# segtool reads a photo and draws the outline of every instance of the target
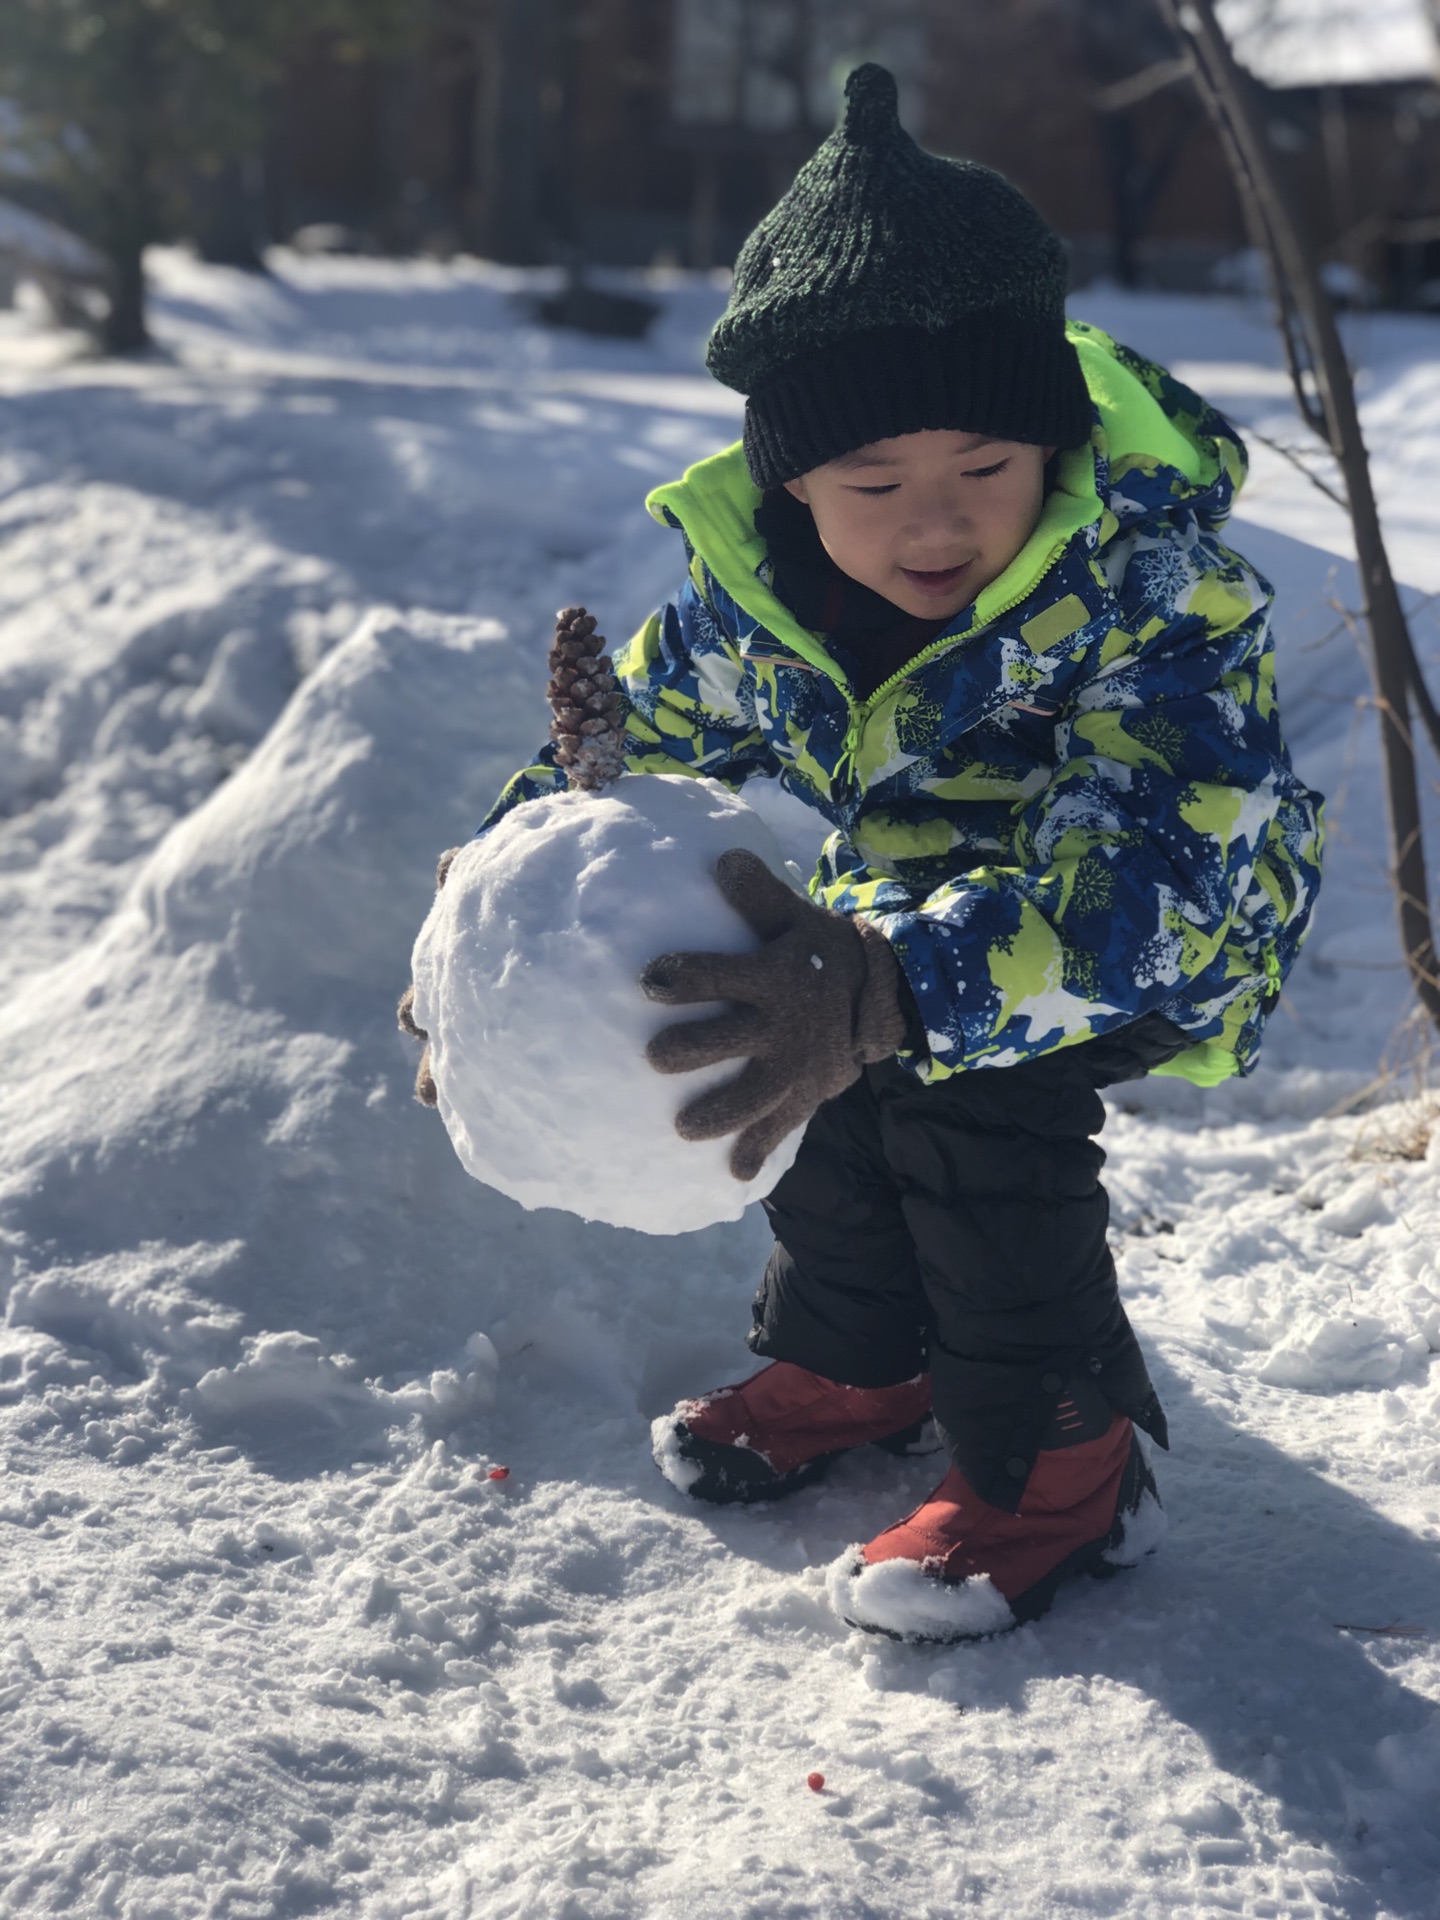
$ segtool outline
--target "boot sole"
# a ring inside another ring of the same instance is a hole
[[[935,1433],[929,1416],[888,1436],[822,1454],[785,1473],[777,1473],[761,1455],[751,1449],[704,1440],[672,1415],[652,1422],[652,1455],[665,1477],[688,1496],[715,1504],[750,1504],[782,1498],[820,1480],[838,1459],[868,1443],[892,1454],[902,1456],[937,1450],[923,1445],[928,1433]]]

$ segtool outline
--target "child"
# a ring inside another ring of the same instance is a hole
[[[1246,463],[1234,431],[1195,394],[1092,327],[1065,324],[1063,246],[1021,194],[986,169],[925,154],[900,129],[891,76],[870,65],[850,75],[845,119],[746,243],[707,360],[717,378],[748,395],[744,440],[651,496],[651,511],[686,537],[690,577],[619,658],[633,770],[704,774],[738,786],[753,772],[777,775],[833,826],[807,903],[742,851],[724,859],[717,881],[762,937],[755,955],[660,955],[642,984],[667,1003],[728,1002],[722,1014],[664,1029],[649,1052],[661,1072],[735,1060],[735,1078],[681,1112],[687,1137],[734,1136],[733,1171],[749,1179],[782,1137],[809,1120],[798,1156],[765,1203],[777,1240],[755,1304],[750,1349],[769,1364],[747,1381],[683,1403],[656,1427],[656,1461],[692,1497],[717,1501],[771,1499],[813,1480],[841,1451],[872,1441],[900,1452],[931,1411],[951,1465],[923,1506],[831,1569],[831,1597],[849,1621],[907,1637],[956,1638],[1039,1615],[1064,1577],[1136,1560],[1163,1525],[1136,1426],[1165,1447],[1166,1423],[1117,1293],[1100,1170],[1101,1087],[1157,1070],[1209,1085],[1249,1069],[1318,887],[1318,800],[1292,773],[1276,714],[1267,584],[1218,537]],[[509,786],[491,817],[563,782],[548,751]]]

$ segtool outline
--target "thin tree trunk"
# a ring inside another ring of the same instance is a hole
[[[1361,266],[1355,239],[1356,218],[1352,159],[1344,90],[1336,84],[1321,89],[1320,102],[1322,137],[1332,213],[1345,261],[1359,277]]]
[[[196,181],[191,193],[195,209],[195,241],[201,258],[209,263],[236,267],[260,275],[267,271],[261,249],[263,226],[263,162],[258,154],[227,157],[211,177]]]
[[[540,203],[540,83],[548,0],[497,0],[492,20],[487,63],[482,187],[486,212],[486,251],[498,260],[531,265],[544,256],[539,229]]]
[[[1273,163],[1250,80],[1237,65],[1208,0],[1158,0],[1168,22],[1195,55],[1197,83],[1224,141],[1241,192],[1249,201],[1267,242],[1300,411],[1330,445],[1345,479],[1371,641],[1371,665],[1380,719],[1394,874],[1403,951],[1419,999],[1440,1025],[1440,983],[1429,898],[1416,764],[1410,718],[1410,692],[1423,681],[1384,542],[1349,369],[1331,305],[1281,179]],[[1304,377],[1308,371],[1316,386],[1312,395]]]
[[[695,155],[695,178],[692,193],[690,221],[690,264],[694,269],[709,270],[715,265],[717,222],[719,200],[719,156],[702,150]]]
[[[110,309],[103,327],[103,342],[111,354],[139,353],[149,347],[143,255],[146,244],[160,237],[150,110],[158,88],[155,20],[142,15],[126,22],[116,83],[116,104],[120,108],[113,146],[97,156],[100,164],[94,187],[98,195],[99,242],[111,266]]]
[[[1135,175],[1137,164],[1134,129],[1128,115],[1113,114],[1101,121],[1100,131],[1112,217],[1112,272],[1119,286],[1133,290],[1139,286],[1137,243],[1140,236],[1135,215]]]
[[[100,208],[100,244],[111,266],[110,307],[102,330],[105,347],[113,355],[143,352],[151,343],[147,322],[145,278],[143,260],[145,246],[157,236],[158,225],[153,208],[148,151],[138,130],[112,163],[112,177]]]
[[[146,301],[142,243],[133,236],[112,244],[107,250],[111,268],[110,307],[103,326],[103,341],[108,353],[120,355],[142,352],[151,344],[146,315]]]

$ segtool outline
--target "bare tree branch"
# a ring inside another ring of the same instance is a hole
[[[1102,113],[1124,112],[1171,86],[1190,77],[1191,63],[1187,56],[1154,63],[1140,72],[1102,88],[1092,96],[1092,104]]]
[[[1192,52],[1197,86],[1223,141],[1254,232],[1262,238],[1271,268],[1291,375],[1300,412],[1330,448],[1343,475],[1355,537],[1380,723],[1402,948],[1417,996],[1440,1026],[1440,983],[1424,856],[1417,770],[1409,719],[1411,699],[1429,723],[1435,708],[1427,692],[1386,549],[1350,373],[1331,303],[1270,150],[1253,83],[1239,67],[1215,16],[1213,0],[1157,0],[1162,16]]]
[[[1348,499],[1306,464],[1300,450],[1276,439],[1247,424],[1244,430],[1247,437],[1270,448],[1297,469],[1318,491],[1348,514],[1350,510]]]

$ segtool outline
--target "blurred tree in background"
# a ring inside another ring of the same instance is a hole
[[[923,133],[925,22],[935,0],[675,0],[671,24],[671,84],[666,105],[665,144],[692,172],[688,261],[703,268],[733,254],[734,241],[783,191],[836,122],[846,73],[866,59],[876,59],[893,70],[900,85],[903,117],[912,132]],[[735,218],[735,175],[743,167],[750,173],[750,205]],[[724,212],[731,213],[728,247],[719,241]]]
[[[1090,87],[1109,206],[1109,229],[1113,242],[1112,273],[1121,286],[1140,285],[1139,243],[1146,237],[1157,201],[1171,179],[1200,112],[1188,79],[1188,64],[1154,0],[1111,0],[1103,7],[1092,0],[1060,0],[1055,12],[1070,30]],[[1170,110],[1156,127],[1142,110],[1157,94],[1170,91]]]
[[[298,42],[326,34],[339,57],[354,57],[403,42],[425,14],[412,0],[4,0],[0,7],[0,90],[18,110],[17,139],[33,176],[51,184],[67,217],[103,252],[111,267],[110,309],[104,325],[105,343],[114,352],[137,351],[147,343],[143,257],[145,245],[170,237],[194,207],[198,182],[210,182],[211,215],[233,229],[228,244],[244,258],[243,161],[261,141],[269,92]]]

